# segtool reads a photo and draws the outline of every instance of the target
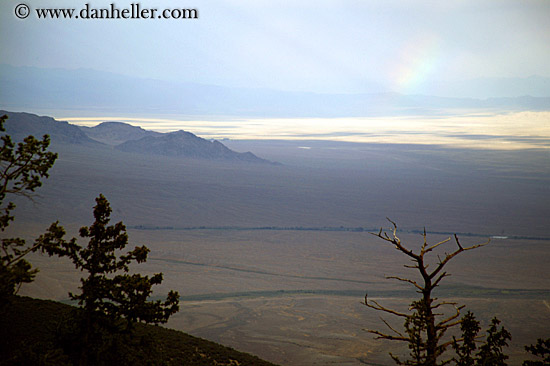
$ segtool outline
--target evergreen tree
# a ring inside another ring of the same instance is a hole
[[[476,359],[476,366],[506,366],[505,360],[509,357],[503,353],[503,348],[508,346],[507,340],[511,340],[511,335],[504,327],[498,328],[500,322],[497,318],[493,318],[489,327],[486,340],[479,348]]]
[[[542,360],[538,360],[534,361],[528,360],[524,361],[522,365],[525,366],[550,366],[550,338],[546,339],[539,338],[536,345],[525,346],[525,350],[535,356],[542,358]]]
[[[2,145],[0,149],[0,231],[4,232],[14,219],[12,212],[16,206],[13,202],[3,203],[8,195],[18,195],[30,198],[33,191],[42,185],[41,179],[48,177],[48,172],[57,158],[57,154],[47,151],[50,141],[48,134],[44,136],[41,141],[30,135],[16,145],[8,134],[1,135]],[[41,249],[41,244],[36,242],[32,245],[27,245],[26,241],[20,238],[1,238],[0,267],[0,308],[6,304],[10,296],[17,292],[22,283],[32,282],[38,270],[32,268],[31,264],[24,258],[27,254]],[[4,124],[9,117],[3,114],[0,118],[0,132],[5,132]]]
[[[479,323],[472,312],[468,311],[463,317],[460,325],[462,333],[462,343],[454,337],[452,346],[457,356],[454,360],[457,366],[471,366],[475,364],[475,355],[474,353],[477,347],[476,342],[477,335],[481,329]]]
[[[108,200],[102,194],[96,200],[96,205],[93,212],[95,221],[90,227],[82,227],[79,234],[83,238],[89,238],[88,245],[82,248],[73,237],[69,242],[62,239],[66,231],[56,223],[52,224],[47,233],[39,238],[48,253],[69,257],[77,269],[86,272],[87,276],[81,279],[80,294],[70,293],[70,298],[77,301],[81,308],[77,316],[78,321],[72,330],[68,330],[63,342],[67,352],[81,364],[94,364],[98,365],[114,363],[114,357],[119,358],[117,362],[131,359],[131,348],[126,347],[131,338],[123,336],[132,334],[134,323],[139,322],[158,324],[167,322],[168,318],[179,310],[179,296],[177,292],[170,291],[165,301],[148,301],[153,285],[162,283],[162,274],[158,273],[151,277],[138,274],[129,274],[129,264],[134,261],[140,263],[146,262],[149,250],[146,246],[136,247],[125,254],[117,255],[117,251],[123,250],[128,243],[128,235],[122,222],[109,226],[111,209]]]
[[[500,322],[497,318],[493,318],[487,332],[486,340],[481,341],[482,336],[477,336],[481,328],[473,313],[469,312],[461,319],[461,324],[462,338],[459,340],[453,337],[453,347],[457,356],[453,360],[457,366],[506,366],[505,360],[509,357],[503,353],[503,347],[509,346],[507,341],[511,339],[511,335],[504,327],[498,328]],[[475,343],[480,343],[479,348]],[[477,348],[478,352],[474,353]]]

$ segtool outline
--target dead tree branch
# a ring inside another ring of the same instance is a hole
[[[438,363],[437,359],[453,341],[441,341],[447,330],[461,323],[460,316],[464,305],[460,306],[455,302],[439,301],[433,295],[433,290],[438,287],[444,278],[450,275],[443,269],[449,261],[461,253],[475,249],[489,244],[490,240],[479,244],[463,247],[455,233],[454,238],[458,248],[449,253],[445,252],[443,257],[434,252],[450,241],[451,237],[433,244],[429,244],[425,227],[422,234],[423,240],[418,253],[405,246],[397,235],[397,224],[388,218],[392,226],[389,231],[385,231],[381,228],[379,232],[371,234],[393,245],[395,249],[407,255],[414,264],[403,266],[407,268],[418,270],[422,278],[422,282],[415,280],[398,276],[386,276],[387,279],[393,279],[413,285],[421,295],[421,300],[413,301],[409,309],[410,313],[405,313],[383,306],[374,300],[370,300],[365,294],[364,304],[369,308],[403,318],[405,319],[405,326],[406,332],[402,333],[393,328],[385,319],[381,321],[396,335],[387,334],[377,330],[367,330],[379,339],[395,340],[408,342],[410,349],[422,350],[421,354],[412,351],[410,355],[423,365],[433,366],[445,364],[450,361]],[[437,259],[434,270],[429,271],[429,265],[425,260],[425,256],[433,252]],[[455,309],[449,316],[447,312],[436,312],[436,310],[445,306],[451,306]]]

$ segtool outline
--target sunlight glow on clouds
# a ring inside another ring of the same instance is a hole
[[[539,148],[550,150],[550,112],[520,112],[505,114],[469,114],[456,116],[428,118],[422,117],[381,117],[359,118],[307,118],[227,119],[222,121],[170,119],[162,118],[136,118],[119,116],[99,117],[59,117],[58,120],[66,120],[74,124],[86,126],[94,126],[104,121],[117,121],[124,122],[147,129],[162,132],[168,132],[184,129],[205,138],[260,139],[325,140],[374,143],[436,144],[452,147],[504,150]]]

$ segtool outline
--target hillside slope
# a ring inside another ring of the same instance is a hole
[[[45,116],[39,116],[35,114],[20,112],[11,112],[0,109],[0,116],[5,115],[9,115],[5,125],[7,134],[11,136],[15,141],[19,141],[28,135],[32,135],[40,139],[43,135],[48,134],[53,142],[86,145],[99,145],[99,143],[91,139],[82,131],[76,126],[70,124],[64,121],[58,121],[51,117]]]
[[[159,137],[161,133],[146,130],[140,127],[121,122],[112,122],[104,122],[92,127],[79,126],[80,129],[90,138],[109,145],[118,145],[130,140],[137,140],[147,136],[154,136]]]
[[[56,335],[62,323],[70,319],[72,306],[52,301],[35,299],[27,297],[15,297],[10,305],[0,319],[0,365],[22,365],[45,364],[52,365],[63,361],[62,351],[54,346]],[[177,331],[157,326],[139,324],[135,337],[140,338],[139,349],[140,355],[144,354],[154,358],[141,360],[143,365],[180,365],[193,366],[228,365],[273,366],[274,364],[224,346]]]
[[[271,163],[269,161],[259,158],[250,152],[242,153],[238,153],[228,148],[217,140],[209,141],[201,138],[189,132],[181,130],[172,133],[160,134],[160,136],[147,136],[140,139],[127,141],[115,147],[116,149],[127,152],[178,157],[186,157],[218,160],[241,161],[253,163]]]
[[[251,152],[239,153],[228,148],[219,141],[209,141],[186,131],[178,131],[170,133],[160,133],[147,130],[121,122],[105,122],[91,128],[75,126],[63,121],[58,121],[50,117],[36,115],[31,113],[11,112],[0,110],[0,115],[9,115],[6,124],[7,134],[11,135],[17,142],[30,134],[38,138],[48,133],[53,144],[66,144],[79,145],[102,149],[113,147],[121,151],[149,155],[157,155],[181,158],[188,158],[220,161],[225,162],[240,162],[276,165],[280,165],[258,157]]]

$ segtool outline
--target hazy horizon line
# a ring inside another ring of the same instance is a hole
[[[122,122],[148,130],[164,133],[185,130],[207,139],[256,140],[318,140],[344,142],[440,145],[452,147],[501,150],[536,149],[550,149],[550,111],[536,111],[504,113],[479,112],[466,114],[445,116],[405,116],[321,118],[203,118],[197,119],[187,116],[167,118],[161,115],[157,116],[139,117],[132,116],[56,117],[57,120],[67,121],[72,124],[91,127],[107,121]]]

